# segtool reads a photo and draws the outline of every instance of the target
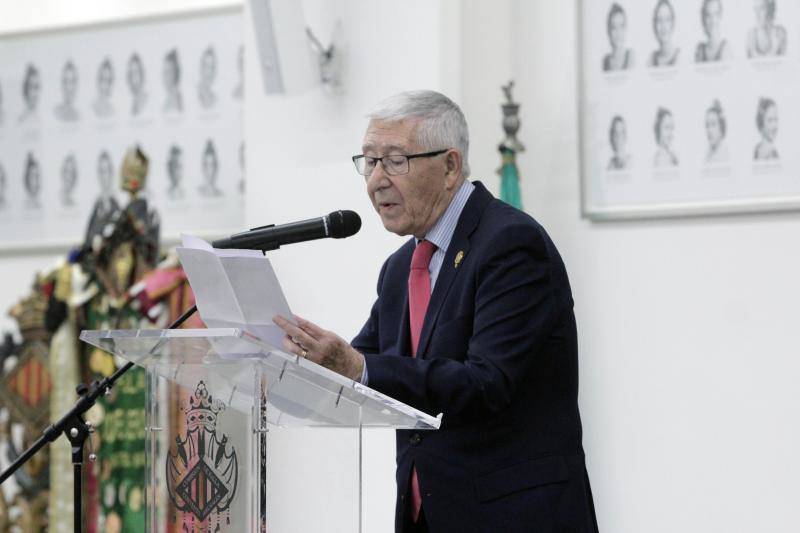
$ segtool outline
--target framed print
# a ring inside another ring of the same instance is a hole
[[[208,235],[226,234],[243,226],[244,154],[242,123],[243,52],[241,6],[38,32],[0,35],[0,228],[0,249],[10,249],[76,245],[82,242],[93,206],[102,201],[127,205],[128,195],[120,189],[119,169],[126,149],[137,144],[150,162],[144,197],[160,215],[162,236],[169,240],[184,231]]]
[[[593,220],[791,210],[800,208],[800,152],[793,147],[800,130],[800,3],[784,0],[580,0],[579,12],[580,54],[582,212]]]

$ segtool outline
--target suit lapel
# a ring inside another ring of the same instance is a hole
[[[424,358],[439,312],[454,280],[462,266],[456,267],[455,261],[458,254],[463,253],[463,261],[468,261],[470,245],[469,238],[477,226],[486,206],[494,198],[480,182],[474,182],[475,189],[470,196],[460,216],[440,270],[426,313],[417,353]],[[408,323],[408,315],[406,311],[404,322]],[[406,289],[406,310],[407,306],[408,293]]]
[[[410,322],[408,308],[408,279],[410,271],[410,264],[415,244],[413,238],[408,242],[413,243],[408,246],[399,262],[403,266],[402,277],[403,288],[401,292],[402,302],[402,313],[397,334],[398,344],[398,354],[404,356],[411,356],[410,327]]]

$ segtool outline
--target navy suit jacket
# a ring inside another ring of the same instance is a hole
[[[378,280],[378,296],[367,322],[351,344],[365,355],[370,387],[430,414],[444,413],[442,427],[437,431],[397,430],[397,486],[396,529],[401,532],[408,517],[408,489],[412,464],[417,468],[425,516],[432,532],[595,532],[597,528],[582,446],[582,433],[577,401],[578,390],[577,339],[571,292],[564,264],[545,230],[530,216],[494,198],[479,181],[461,215],[434,288],[424,322],[416,359],[410,356],[407,281],[415,242],[412,238],[385,261]]]

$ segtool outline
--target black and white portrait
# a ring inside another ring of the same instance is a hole
[[[168,182],[167,195],[170,200],[178,200],[183,199],[184,195],[183,182],[183,152],[180,146],[173,144],[170,148],[167,160],[167,170]]]
[[[103,150],[98,154],[97,169],[97,175],[99,188],[101,197],[109,197],[113,196],[114,170],[112,159],[108,151]]]
[[[79,79],[77,68],[72,60],[67,60],[62,67],[60,80],[61,96],[61,102],[55,106],[55,114],[58,119],[67,122],[73,122],[79,120],[79,114],[76,108],[75,103],[77,96]]]
[[[756,25],[748,32],[747,52],[748,58],[784,56],[787,49],[787,33],[784,27],[776,23],[777,0],[754,0],[755,19]]]
[[[41,79],[38,68],[32,64],[27,64],[22,86],[23,103],[24,107],[19,119],[20,123],[33,122],[38,121],[38,108],[41,91]]]
[[[181,68],[177,49],[175,47],[164,55],[162,74],[166,95],[163,107],[164,112],[182,112],[183,108],[181,88]]]
[[[33,209],[37,209],[41,207],[40,199],[41,187],[41,174],[40,165],[38,161],[32,153],[28,152],[26,159],[23,177],[23,185],[25,192],[25,207]]]
[[[609,11],[606,21],[608,39],[611,47],[611,51],[603,57],[603,71],[608,72],[626,70],[633,67],[633,51],[626,46],[627,36],[627,17],[626,13],[619,3],[613,3]]]
[[[722,31],[723,7],[722,0],[703,0],[701,11],[701,17],[702,25],[706,40],[697,44],[695,52],[695,62],[700,63],[727,61],[731,58],[727,40],[723,38]]]
[[[98,68],[96,78],[96,95],[92,105],[93,110],[96,116],[100,118],[106,118],[114,114],[113,102],[112,101],[114,82],[114,69],[110,57],[105,57],[101,62]]]
[[[131,96],[131,115],[135,116],[140,115],[143,111],[147,101],[146,80],[144,65],[138,53],[133,53],[130,57],[127,64],[126,76],[127,82]]]
[[[78,173],[77,162],[74,154],[69,154],[64,159],[61,166],[60,173],[61,186],[59,194],[62,207],[73,207],[75,204],[75,195],[78,182]]]
[[[213,46],[208,46],[201,55],[198,85],[197,86],[198,98],[202,107],[208,109],[215,106],[217,98],[213,85],[214,85],[217,73],[217,58],[215,50]]]
[[[654,128],[655,138],[657,148],[654,160],[654,167],[673,167],[678,165],[678,159],[673,150],[672,144],[674,140],[675,124],[674,118],[672,112],[665,108],[661,107],[657,110]]]
[[[0,161],[0,210],[3,210],[6,206],[7,202],[6,199],[7,181],[7,177],[5,169],[2,163]]]
[[[612,171],[627,170],[630,162],[630,156],[627,150],[627,127],[625,121],[621,116],[617,115],[612,118],[609,130],[609,142],[613,154],[607,166],[607,170]]]
[[[207,197],[217,197],[223,194],[221,190],[217,187],[217,181],[219,168],[219,164],[216,150],[213,142],[210,138],[206,143],[202,155],[202,161],[201,161],[203,181],[198,190],[201,195]]]
[[[243,45],[239,45],[237,51],[237,58],[236,62],[237,68],[237,81],[232,94],[233,98],[241,100],[243,96],[244,72],[244,49]]]
[[[705,127],[708,144],[705,160],[706,164],[720,164],[729,162],[729,149],[726,141],[727,131],[727,119],[721,104],[719,100],[714,100],[711,106],[706,110],[705,117]]]
[[[673,42],[675,30],[676,18],[675,10],[670,0],[659,0],[656,5],[653,15],[653,19],[652,24],[655,37],[658,43],[658,49],[652,52],[648,64],[651,67],[666,67],[676,65],[679,56],[680,50]]]
[[[780,156],[775,144],[778,131],[778,111],[776,102],[770,98],[760,98],[758,105],[756,119],[757,128],[760,134],[761,138],[754,150],[754,160],[759,161],[764,161],[777,160]]]
[[[112,159],[108,151],[103,150],[98,154],[97,167],[97,176],[99,187],[99,195],[95,201],[87,228],[84,243],[91,246],[94,241],[101,238],[104,229],[115,214],[119,212],[119,205],[113,195],[114,171]]]

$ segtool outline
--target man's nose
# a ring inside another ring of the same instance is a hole
[[[390,175],[385,171],[382,160],[377,160],[374,167],[371,172],[367,177],[368,187],[383,187],[389,184],[388,176]]]

